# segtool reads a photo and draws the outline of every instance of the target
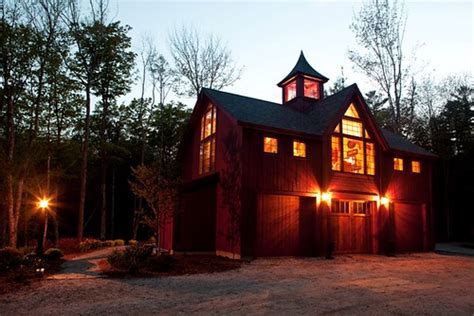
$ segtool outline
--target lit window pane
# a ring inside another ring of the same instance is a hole
[[[366,132],[364,132],[365,136],[365,138],[370,139],[370,135],[368,134],[367,130],[363,130]]]
[[[342,122],[342,126],[343,134],[360,137],[362,137],[362,133],[363,127],[362,129],[362,124],[363,123],[350,120],[343,119]]]
[[[306,157],[306,144],[302,142],[297,141],[293,141],[293,155],[296,157]]]
[[[318,82],[312,80],[304,79],[304,96],[307,97],[318,99],[319,99],[319,86]]]
[[[347,138],[343,138],[343,151],[344,149],[343,156],[343,167],[345,172],[349,172],[363,174],[364,172],[364,161],[363,142],[356,140]]]
[[[403,171],[403,159],[399,158],[394,158],[394,170],[401,171]]]
[[[285,101],[288,101],[295,98],[296,96],[296,80],[291,81],[293,82],[288,83],[285,87]]]
[[[375,155],[374,144],[370,143],[366,143],[366,162],[367,164],[366,169],[366,173],[369,175],[374,175],[375,173]]]
[[[199,155],[199,166],[198,173],[201,174],[207,173],[214,170],[215,160],[215,144],[216,122],[216,109],[211,103],[207,109],[205,113],[201,119],[201,129],[200,133],[201,141]]]
[[[412,161],[412,172],[415,173],[421,173],[421,163],[418,161]]]
[[[335,129],[334,132],[339,133],[340,133],[340,124],[338,124]]]
[[[340,138],[338,137],[332,136],[331,142],[332,150],[332,170],[339,171],[341,171],[341,151]]]
[[[274,154],[278,153],[278,141],[276,138],[268,137],[264,137],[264,152],[268,153],[272,153]]]
[[[349,117],[358,118],[359,118],[359,116],[357,110],[356,110],[354,105],[351,103],[349,107],[345,113],[344,115]]]

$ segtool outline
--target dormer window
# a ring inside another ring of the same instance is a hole
[[[307,97],[311,98],[318,99],[320,98],[319,89],[319,83],[316,81],[305,78],[304,81],[304,96]]]
[[[296,79],[295,79],[289,83],[285,86],[285,100],[286,102],[291,100],[295,98],[296,96],[296,90],[297,88]]]

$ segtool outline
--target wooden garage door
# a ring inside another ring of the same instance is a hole
[[[315,207],[315,197],[305,197],[278,195],[258,195],[257,216],[256,256],[282,256],[311,255],[313,248],[313,234]]]
[[[419,204],[414,204],[394,203],[394,222],[396,250],[398,252],[414,252],[423,250],[423,212],[422,214],[423,207]]]
[[[374,201],[360,201],[338,200],[333,200],[331,204],[331,214],[330,218],[331,234],[332,234],[331,238],[335,243],[335,252],[340,253],[365,253],[369,252],[370,238],[370,215],[374,212],[376,205]]]

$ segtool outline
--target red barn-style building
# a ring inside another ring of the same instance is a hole
[[[183,185],[180,201],[180,209],[173,222],[165,231],[163,246],[179,251],[212,252],[229,257],[296,256],[325,255],[328,248],[334,248],[334,253],[384,253],[392,248],[397,252],[427,251],[433,249],[432,168],[435,156],[404,138],[378,127],[356,83],[330,96],[324,96],[324,85],[329,79],[312,68],[301,53],[295,67],[278,85],[282,90],[282,104],[209,89],[202,89],[194,109],[182,147],[183,165]]]

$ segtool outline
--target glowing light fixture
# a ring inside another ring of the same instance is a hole
[[[327,202],[329,202],[331,199],[331,193],[329,192],[325,192],[323,193],[322,193],[321,197],[322,201]]]
[[[388,206],[390,202],[390,200],[386,197],[381,197],[380,199],[380,203],[385,206]]]
[[[49,205],[49,200],[42,198],[44,199],[41,199],[38,203],[39,208],[43,209],[43,211],[46,207],[47,209]]]

